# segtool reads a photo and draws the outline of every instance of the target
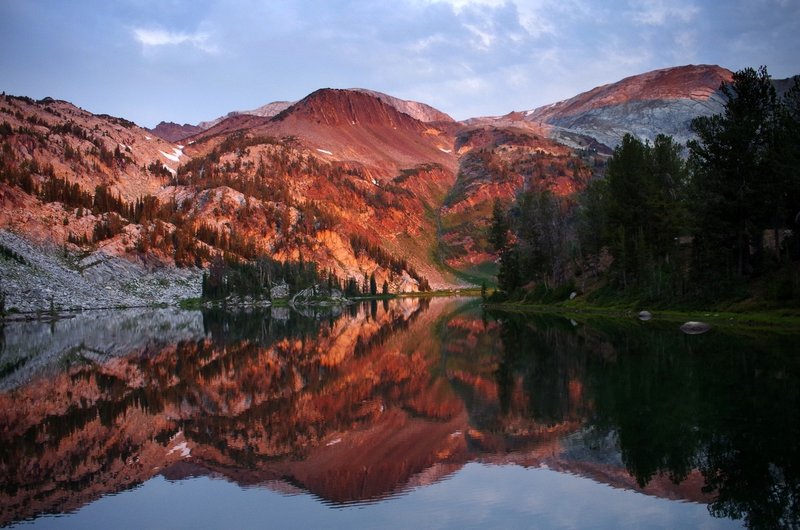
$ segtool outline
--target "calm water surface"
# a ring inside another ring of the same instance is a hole
[[[713,331],[701,336],[684,336],[673,323],[596,320],[577,322],[559,318],[482,311],[478,303],[464,299],[402,300],[354,305],[341,314],[300,313],[284,309],[239,313],[166,310],[87,313],[53,323],[7,323],[0,333],[0,526],[27,528],[465,528],[796,528],[800,523],[800,335]]]

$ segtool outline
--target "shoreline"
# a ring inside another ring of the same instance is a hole
[[[639,310],[593,306],[574,306],[503,303],[494,303],[486,302],[482,305],[489,310],[494,309],[512,313],[526,313],[551,314],[574,318],[584,319],[593,317],[641,322],[675,322],[702,321],[723,328],[745,327],[752,330],[758,329],[771,330],[789,330],[800,333],[800,310],[792,308],[773,309],[739,312],[704,310],[657,309],[649,310],[653,317],[646,321],[639,320]]]

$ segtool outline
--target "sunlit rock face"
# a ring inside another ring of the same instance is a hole
[[[517,124],[501,125],[479,125],[466,127],[457,132],[454,147],[459,156],[458,177],[446,196],[439,218],[440,247],[443,259],[449,266],[462,270],[474,270],[483,267],[493,270],[497,257],[488,240],[493,205],[496,200],[510,205],[520,193],[527,191],[548,191],[568,204],[569,199],[584,189],[592,175],[595,162],[603,156],[587,151],[582,152],[549,138],[545,132]]]
[[[89,114],[65,102],[3,96],[0,101],[10,132],[2,137],[4,173],[29,172],[32,185],[42,187],[52,179],[63,179],[91,198],[102,185],[112,197],[130,205],[148,195],[181,211],[153,220],[67,205],[61,196],[54,199],[22,189],[16,182],[0,182],[0,228],[34,245],[28,254],[47,263],[40,275],[9,259],[9,266],[19,270],[8,287],[4,281],[0,286],[10,298],[8,306],[24,312],[44,309],[50,301],[45,283],[53,283],[58,308],[119,306],[169,302],[197,295],[202,268],[210,263],[200,255],[179,256],[178,244],[218,252],[197,232],[207,226],[225,238],[247,243],[255,251],[281,261],[304,259],[345,279],[374,274],[380,287],[385,281],[392,292],[415,292],[427,284],[434,288],[458,285],[458,279],[431,261],[437,238],[435,215],[454,179],[457,159],[452,150],[454,122],[430,107],[365,90],[320,90],[296,103],[269,107],[270,111],[231,115],[175,145],[123,119]],[[120,226],[118,233],[97,240],[97,229],[112,221]],[[109,281],[107,293],[91,287]],[[184,269],[179,275],[169,273],[176,265]],[[18,250],[11,242],[0,242],[14,252]],[[413,116],[441,121],[423,122]]]
[[[617,145],[625,134],[632,134],[643,141],[653,141],[658,134],[670,135],[681,144],[694,137],[689,126],[693,118],[722,112],[724,99],[719,87],[732,80],[732,71],[714,65],[689,65],[652,71],[634,76],[599,87],[565,100],[522,112],[513,112],[503,116],[468,119],[473,124],[523,127],[538,131],[565,145],[580,149],[592,149],[606,153]]]

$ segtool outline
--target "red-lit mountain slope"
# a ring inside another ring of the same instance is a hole
[[[92,274],[103,263],[104,305],[140,303],[149,300],[122,296],[157,271],[181,270],[181,285],[174,297],[196,295],[201,272],[220,251],[248,260],[264,254],[279,260],[309,260],[345,279],[375,275],[379,286],[385,280],[393,292],[466,285],[464,272],[475,282],[493,276],[495,258],[485,239],[493,200],[510,201],[524,190],[548,190],[561,199],[562,208],[570,208],[572,197],[593,176],[602,175],[603,160],[626,131],[644,138],[671,133],[680,143],[690,136],[689,124],[694,117],[718,111],[722,105],[718,89],[732,74],[717,66],[684,66],[640,74],[539,109],[459,122],[429,106],[362,89],[321,89],[293,104],[270,105],[198,125],[205,129],[175,145],[124,119],[95,115],[61,101],[5,96],[0,99],[0,243],[7,251],[7,273],[1,285],[9,306],[24,310],[47,307],[64,289],[49,290],[45,283],[70,284],[75,271],[91,285],[100,283]],[[55,275],[32,286],[32,264],[42,258]],[[93,293],[75,303],[81,307],[99,298]],[[121,263],[129,273],[117,274]]]

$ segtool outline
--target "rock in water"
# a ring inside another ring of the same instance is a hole
[[[648,311],[644,310],[639,313],[638,318],[643,321],[647,321],[651,319],[653,315]]]
[[[679,329],[685,333],[692,335],[705,333],[711,329],[711,325],[704,322],[694,321],[690,321],[683,324]]]

